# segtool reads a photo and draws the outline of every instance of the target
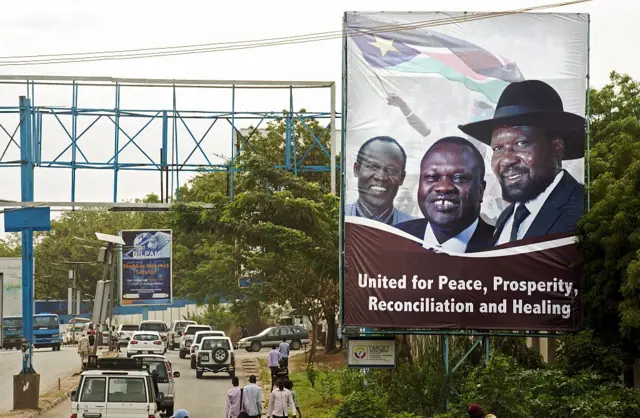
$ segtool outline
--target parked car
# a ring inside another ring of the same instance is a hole
[[[248,351],[252,351],[256,352],[261,350],[263,346],[270,346],[273,344],[278,344],[285,339],[290,345],[290,350],[299,350],[302,346],[310,343],[309,335],[306,329],[300,326],[289,325],[277,326],[268,328],[264,330],[257,335],[243,338],[238,341],[237,348],[244,348]]]
[[[194,336],[193,340],[190,346],[190,359],[191,359],[190,363],[191,369],[196,369],[196,359],[197,351],[201,342],[204,337],[215,336],[222,337],[226,337],[225,331],[219,331],[213,330],[215,331],[197,331]]]
[[[164,394],[164,401],[159,405],[166,416],[170,417],[174,414],[175,398],[175,382],[174,378],[180,377],[180,372],[172,370],[172,364],[167,360],[165,356],[152,354],[144,354],[142,355],[134,355],[133,358],[141,358],[143,363],[149,366],[149,370],[157,381],[159,391]]]
[[[126,346],[131,338],[134,332],[139,330],[139,326],[134,324],[123,324],[119,326],[117,331],[118,341],[121,346]]]
[[[226,337],[205,337],[202,341],[198,354],[196,365],[196,378],[200,380],[205,372],[212,372],[214,373],[227,372],[232,379],[235,375],[236,366],[235,365],[235,357],[232,343],[230,338]]]
[[[136,354],[156,354],[163,355],[166,351],[165,345],[158,332],[152,331],[139,331],[134,333],[127,346],[127,357],[130,357]]]
[[[191,320],[177,320],[173,322],[168,334],[168,349],[171,350],[179,349],[179,333],[182,334],[188,325],[196,325],[197,323]]]
[[[185,359],[187,355],[190,351],[190,346],[197,331],[211,331],[211,327],[207,325],[188,325],[185,330],[180,337],[179,342],[179,359]]]
[[[139,328],[140,331],[153,331],[158,332],[164,344],[166,345],[168,338],[168,334],[169,330],[167,326],[163,321],[155,320],[147,320],[141,322]]]

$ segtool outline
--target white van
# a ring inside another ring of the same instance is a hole
[[[148,366],[144,366],[141,359],[99,359],[92,357],[89,362],[87,371],[83,372],[77,390],[72,392],[71,401],[71,418],[87,417],[92,416],[106,418],[160,418],[159,407],[164,401],[164,394],[158,391],[148,371]]]

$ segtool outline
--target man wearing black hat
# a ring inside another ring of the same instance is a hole
[[[425,218],[413,220],[396,225],[397,228],[422,239],[424,248],[451,253],[466,253],[482,251],[491,246],[494,229],[479,217],[485,186],[484,176],[485,172],[483,157],[472,143],[464,138],[452,136],[437,140],[425,154],[421,162],[418,190],[418,200],[420,208]]]
[[[511,203],[502,213],[497,222],[494,236],[495,246],[523,239],[558,233],[574,233],[577,222],[583,214],[584,187],[562,168],[562,161],[583,158],[585,122],[583,117],[564,111],[560,95],[549,84],[536,80],[511,83],[500,96],[493,119],[458,126],[463,132],[491,146],[493,153],[491,164],[501,186],[504,199]]]

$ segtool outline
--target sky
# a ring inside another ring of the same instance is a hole
[[[303,4],[298,1],[263,2],[259,1],[216,2],[194,1],[108,1],[108,7],[91,2],[33,0],[21,3],[13,2],[0,17],[1,56],[48,54],[156,47],[269,38],[341,30],[343,13],[349,11],[500,11],[552,3],[552,1],[516,0],[456,0],[448,2],[448,9],[442,10],[443,2],[427,0],[361,1],[349,0]],[[341,82],[342,40],[337,38],[319,42],[185,56],[137,60],[12,67],[0,66],[0,75],[49,75],[189,79],[241,80],[308,80]],[[551,12],[589,13],[591,17],[591,85],[598,88],[607,83],[610,71],[616,70],[640,80],[640,61],[635,54],[628,53],[628,33],[634,33],[640,6],[637,0],[594,0],[587,3],[547,10]],[[70,171],[61,169],[36,169],[35,201],[71,201]],[[76,201],[111,201],[113,197],[113,174],[109,169],[98,172],[78,171]],[[231,111],[231,93],[227,90],[192,91],[179,91],[177,101],[179,109]],[[236,110],[255,111],[279,111],[289,106],[287,92],[244,90],[236,94]],[[113,153],[113,124],[102,119],[82,140],[83,150],[89,159],[106,162]],[[120,174],[117,199],[132,199],[152,192],[159,193],[158,173],[129,172]],[[122,92],[121,104],[122,108],[172,109],[171,90],[131,89]],[[212,162],[220,161],[217,156],[229,156],[231,148],[231,129],[228,123],[219,123],[210,133],[202,147]],[[43,139],[43,158],[54,158],[70,142],[59,124],[53,117],[44,122]],[[294,92],[294,108],[329,112],[329,89]],[[86,107],[112,107],[114,100],[113,88],[80,88],[78,95],[79,105]],[[67,106],[71,105],[72,91],[66,87],[51,87],[36,91],[36,104]],[[1,199],[20,200],[19,171],[3,167],[0,171]],[[139,138],[142,149],[154,158],[159,154],[160,126],[156,120]],[[16,106],[23,89],[1,86],[0,91],[0,106]],[[145,120],[126,120],[122,126],[130,136],[144,125]],[[122,154],[122,160],[134,162],[144,157],[131,145]],[[9,131],[15,130],[16,122],[11,115],[0,115],[0,122]],[[189,127],[198,140],[208,126],[200,120]],[[185,148],[194,143],[183,126],[178,137]],[[83,130],[93,120],[80,118],[78,129]],[[7,157],[19,156],[17,148],[9,147]],[[205,162],[204,156],[195,154],[191,162]],[[0,133],[0,147],[4,148],[7,138]],[[240,121],[240,127],[246,127],[255,121]],[[179,182],[184,183],[190,176],[182,175]],[[70,130],[69,119],[61,118]]]

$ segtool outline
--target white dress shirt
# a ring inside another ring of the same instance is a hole
[[[296,414],[295,404],[291,392],[287,389],[280,390],[279,388],[275,388],[271,393],[270,400],[267,413],[267,417],[280,417],[289,416],[288,409],[291,409],[291,416],[295,416]]]
[[[269,361],[268,363],[269,367],[279,367],[279,362],[281,358],[281,356],[280,352],[276,349],[272,349],[269,353]]]
[[[541,193],[535,198],[525,203],[524,204],[530,214],[522,222],[518,230],[517,237],[518,240],[523,239],[528,230],[545,203],[549,196],[557,186],[564,174],[564,170],[562,170],[557,175],[552,183]],[[524,203],[516,203],[513,212],[505,223],[496,245],[504,244],[509,242],[513,223],[513,218],[518,206]]]
[[[429,222],[427,224],[424,236],[423,245],[424,249],[437,249],[449,253],[465,253],[469,241],[473,235],[478,225],[478,218],[471,225],[454,237],[449,239],[443,243],[441,243],[437,240]]]
[[[243,388],[243,399],[244,411],[250,416],[260,416],[262,411],[262,391],[260,387],[256,384],[250,383]]]

